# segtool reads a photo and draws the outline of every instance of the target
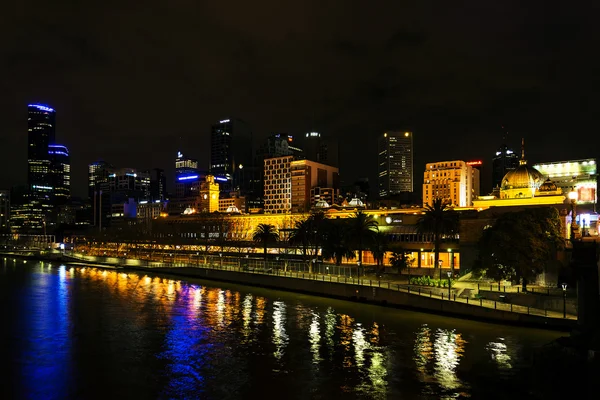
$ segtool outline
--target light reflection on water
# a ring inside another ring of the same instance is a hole
[[[217,283],[195,282],[89,268],[40,265],[21,272],[30,277],[20,288],[19,312],[27,312],[24,322],[13,335],[21,335],[29,342],[19,348],[21,392],[31,398],[68,398],[67,387],[80,384],[68,371],[76,370],[83,376],[96,373],[98,365],[127,365],[127,371],[104,376],[105,385],[90,379],[82,379],[88,386],[79,390],[107,393],[110,382],[135,397],[145,392],[149,397],[174,398],[213,398],[264,395],[261,384],[296,398],[314,397],[316,393],[335,397],[350,394],[366,398],[406,397],[424,394],[447,398],[467,396],[474,382],[469,381],[469,364],[482,363],[510,379],[520,372],[515,363],[522,356],[511,348],[523,347],[516,339],[506,340],[482,323],[476,330],[465,323],[455,329],[456,320],[394,310],[294,295],[276,297],[275,292],[243,287],[227,288]],[[104,345],[106,350],[96,352],[93,360],[88,358],[85,347],[73,351],[73,344],[83,342]],[[39,391],[33,393],[23,390],[34,380]],[[4,281],[11,278],[11,270],[3,268]],[[542,343],[552,339],[545,335]],[[42,392],[55,394],[43,397]]]

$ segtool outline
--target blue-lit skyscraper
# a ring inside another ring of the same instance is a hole
[[[55,143],[55,123],[56,115],[55,110],[47,106],[39,104],[30,104],[28,107],[28,183],[30,195],[37,200],[50,200],[51,195],[53,190],[50,173],[50,168],[49,145]]]
[[[53,205],[64,205],[70,198],[71,193],[70,178],[70,163],[69,152],[66,146],[55,144],[50,144],[48,148],[48,153],[50,161],[50,181],[53,188],[51,201]]]
[[[175,198],[186,198],[196,196],[198,195],[201,178],[197,160],[185,157],[181,152],[178,152],[175,162]]]

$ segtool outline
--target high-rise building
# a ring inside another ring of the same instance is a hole
[[[338,168],[308,160],[295,160],[290,163],[291,179],[291,204],[292,212],[307,212],[320,200],[322,195],[328,197],[325,199],[329,205],[333,204],[339,194],[339,172]]]
[[[385,133],[379,138],[378,145],[378,171],[379,195],[381,198],[389,196],[397,195],[404,192],[413,192],[413,132],[408,132],[390,131]]]
[[[97,183],[106,180],[108,177],[108,170],[113,167],[106,162],[101,160],[88,165],[88,195],[90,199],[94,199],[94,193],[97,189]]]
[[[46,197],[51,189],[44,189],[51,186],[51,181],[49,173],[50,166],[49,151],[49,145],[55,143],[55,123],[56,115],[55,110],[47,106],[39,104],[30,104],[28,107],[28,183],[31,194],[37,194],[41,192],[41,197]]]
[[[433,200],[439,198],[456,207],[466,207],[471,206],[473,201],[479,196],[480,178],[478,169],[473,167],[464,161],[456,160],[454,161],[446,161],[426,164],[426,169],[424,173],[423,194],[423,205],[432,205]]]
[[[152,201],[158,200],[163,201],[167,199],[166,176],[163,169],[155,168],[148,172],[151,174],[150,187],[150,196]]]
[[[50,161],[50,179],[53,192],[52,202],[54,206],[65,204],[71,197],[70,162],[69,152],[66,146],[55,144],[50,144],[48,150]]]
[[[337,167],[339,164],[339,148],[337,140],[323,138],[320,132],[309,132],[305,134],[302,146],[304,153],[304,157],[308,160],[317,162],[323,164]]]
[[[291,199],[292,195],[291,174],[291,164],[294,159],[293,156],[284,156],[264,160],[264,212],[277,214],[282,213],[287,213],[291,212]]]
[[[198,168],[198,161],[195,159],[185,157],[182,152],[178,152],[175,162],[175,197],[180,199],[198,196],[200,184],[202,177]]]
[[[229,196],[230,192],[235,191],[242,195],[246,194],[251,188],[250,183],[253,177],[251,173],[246,172],[253,163],[253,150],[252,135],[246,123],[238,119],[224,119],[212,126],[211,135],[210,174],[214,176],[219,183],[221,194],[225,197]]]
[[[0,190],[0,232],[5,233],[10,231],[10,190]]]
[[[511,149],[504,143],[496,152],[492,164],[492,182],[493,188],[500,187],[502,184],[502,180],[506,173],[515,169],[519,166],[519,156]]]

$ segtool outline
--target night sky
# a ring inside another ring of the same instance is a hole
[[[86,195],[87,164],[100,158],[122,167],[146,168],[161,167],[171,171],[177,149],[198,159],[207,168],[210,125],[220,119],[238,117],[248,122],[259,139],[278,131],[297,135],[313,129],[341,141],[341,172],[344,183],[365,176],[376,186],[376,137],[387,129],[415,131],[415,191],[420,192],[424,163],[452,159],[484,159],[484,185],[490,185],[491,157],[502,141],[502,124],[509,131],[509,144],[517,150],[525,136],[527,157],[531,162],[598,157],[600,66],[597,2],[501,1],[375,1],[367,2],[308,0],[289,2],[271,0],[204,2],[191,0],[101,1],[4,1],[0,15],[0,176],[0,188],[26,183],[27,103],[47,103],[57,110],[57,142],[67,145],[71,152],[74,195]]]

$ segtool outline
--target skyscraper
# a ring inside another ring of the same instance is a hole
[[[309,132],[305,134],[302,147],[304,151],[304,157],[308,160],[323,164],[337,167],[339,162],[339,147],[336,140],[323,138],[320,132]]]
[[[397,195],[404,192],[413,192],[413,132],[385,132],[378,140],[378,171],[379,197],[383,198],[389,196]]]
[[[10,191],[6,190],[0,190],[0,233],[5,233],[10,231]]]
[[[201,179],[197,160],[185,157],[182,152],[178,152],[175,162],[175,198],[186,198],[198,195]]]
[[[71,195],[70,176],[70,160],[68,150],[66,146],[55,144],[50,144],[48,148],[48,153],[50,161],[50,176],[51,186],[53,187],[52,196],[52,204],[56,206],[64,204],[69,200]]]
[[[243,195],[249,190],[252,177],[252,173],[247,173],[249,166],[252,166],[253,158],[252,135],[246,123],[238,119],[225,119],[220,121],[212,126],[211,135],[210,173],[214,176],[216,181],[218,181],[222,195],[228,196],[231,191],[237,191]]]
[[[90,199],[94,199],[94,193],[96,190],[98,182],[108,179],[108,169],[112,167],[111,165],[104,161],[101,160],[88,165],[88,194]]]
[[[492,164],[492,188],[501,187],[502,180],[506,173],[517,168],[519,165],[519,156],[515,154],[513,150],[508,148],[507,144],[503,144],[496,152]]]
[[[163,169],[155,168],[150,171],[151,178],[150,183],[150,194],[151,200],[155,201],[158,200],[163,201],[167,199],[166,178],[165,174]]]
[[[50,168],[49,145],[54,144],[55,138],[55,110],[47,106],[39,104],[30,104],[28,107],[28,184],[31,195],[37,199],[49,200],[52,190],[52,184],[49,172]]]

